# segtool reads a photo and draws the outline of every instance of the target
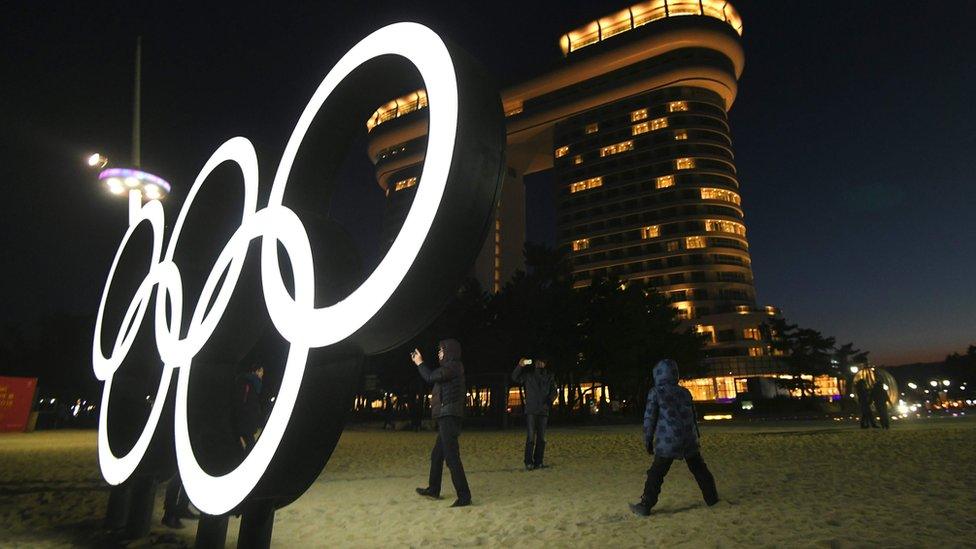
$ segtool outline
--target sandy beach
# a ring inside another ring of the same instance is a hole
[[[276,514],[273,543],[277,547],[486,546],[571,547],[706,546],[975,546],[976,536],[976,418],[949,418],[897,422],[890,432],[861,431],[851,422],[803,422],[754,425],[703,425],[703,453],[716,478],[722,503],[707,509],[686,467],[676,462],[665,483],[660,502],[649,519],[631,516],[626,503],[638,499],[649,459],[642,449],[638,426],[554,428],[549,435],[548,469],[526,472],[521,467],[522,431],[467,431],[461,437],[462,455],[474,497],[473,507],[449,509],[454,495],[445,469],[444,500],[434,501],[418,498],[413,488],[425,485],[432,433],[390,432],[360,428],[348,429],[322,476],[300,500]],[[97,468],[95,431],[64,431],[0,435],[0,545],[50,547],[104,544],[97,529],[109,494]],[[190,546],[194,540],[195,522],[178,532],[159,526],[163,490],[159,491],[152,535],[129,546]],[[232,518],[227,544],[235,544],[239,522]]]

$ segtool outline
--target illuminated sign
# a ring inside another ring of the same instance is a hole
[[[389,348],[418,332],[434,310],[424,304],[457,284],[455,279],[420,285],[435,268],[461,275],[470,265],[482,242],[500,188],[504,134],[500,101],[496,92],[479,81],[464,82],[462,77],[473,74],[472,62],[458,57],[432,30],[415,23],[397,23],[374,32],[349,50],[324,78],[303,111],[287,143],[276,172],[267,205],[258,208],[258,161],[252,143],[241,136],[228,140],[214,152],[192,184],[164,248],[164,213],[160,201],[147,201],[124,235],[110,269],[97,314],[92,359],[96,377],[104,382],[98,442],[100,467],[106,480],[116,486],[132,476],[146,454],[167,402],[172,378],[176,375],[174,439],[179,470],[191,501],[204,513],[215,515],[230,512],[250,495],[275,459],[287,459],[279,449],[300,395],[310,350],[362,338],[367,352]],[[320,109],[346,78],[372,60],[390,55],[403,57],[415,66],[423,80],[429,101],[429,127],[427,153],[415,198],[397,237],[378,265],[356,289],[333,304],[316,307],[315,258],[305,223],[283,200],[298,151]],[[263,301],[275,329],[288,344],[281,384],[262,435],[240,464],[225,474],[213,475],[204,470],[191,444],[188,395],[193,363],[220,324],[241,277],[250,243],[260,239],[260,278]],[[210,174],[225,162],[235,163],[243,178],[243,206],[241,222],[218,255],[192,308],[187,308],[183,274],[174,257],[187,236],[182,235],[188,214]],[[155,344],[163,369],[147,421],[131,450],[117,456],[109,441],[110,396],[117,371],[129,355],[154,295]],[[135,232],[146,223],[152,235],[150,266],[121,317],[120,328],[109,350],[102,342],[106,306],[119,264]],[[282,276],[278,250],[283,249],[291,268],[290,278]],[[462,253],[436,252],[451,240]],[[406,325],[398,332],[389,330],[390,325]]]

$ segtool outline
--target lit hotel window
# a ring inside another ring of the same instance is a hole
[[[675,160],[676,169],[693,169],[695,166],[695,160],[691,158],[679,158]]]
[[[745,328],[743,331],[743,335],[744,339],[754,340],[758,341],[761,340],[761,336],[759,328]]]
[[[657,189],[661,189],[670,187],[674,186],[674,179],[673,175],[669,175],[656,178],[655,184]]]
[[[675,240],[666,243],[666,250],[667,252],[671,252],[678,251],[679,249],[679,241]]]
[[[602,186],[602,177],[596,177],[570,184],[570,192],[575,193]]]
[[[572,160],[574,165],[578,165],[582,164],[583,160],[581,155],[575,155]]]
[[[649,131],[649,124],[646,122],[645,122],[632,126],[632,135],[637,135],[645,133]]]
[[[705,225],[706,231],[713,232],[722,232],[734,234],[745,237],[745,229],[742,224],[735,222],[723,220],[706,220]]]
[[[661,117],[650,121],[650,130],[656,130],[668,127],[668,119],[665,117]]]
[[[556,158],[561,158],[569,153],[569,146],[563,146],[556,149],[555,148],[555,153],[554,153]]]
[[[641,109],[631,112],[631,121],[636,122],[647,119],[648,113],[646,108]]]
[[[598,123],[590,123],[592,124],[587,124],[585,128],[585,133],[588,134],[596,133],[599,129]]]
[[[699,236],[686,237],[686,248],[688,249],[705,248],[705,238]]]
[[[572,244],[573,251],[579,251],[584,250],[589,248],[589,239],[582,239],[574,240]]]
[[[688,139],[688,135],[686,130],[676,130],[674,136],[675,140],[686,140]]]
[[[692,316],[692,310],[690,305],[685,303],[680,303],[675,306],[677,310],[677,315],[679,319],[690,319]]]
[[[729,190],[714,188],[701,188],[701,198],[704,200],[720,200],[740,205],[740,198],[738,194]]]
[[[641,230],[641,234],[643,239],[649,239],[658,237],[660,234],[660,225],[650,225],[652,226],[643,227]]]
[[[763,356],[764,352],[763,348],[759,347],[750,347],[749,350],[749,356],[752,357],[756,357]]]
[[[703,336],[706,341],[713,344],[716,342],[716,336],[715,327],[710,325],[696,325],[696,332],[701,336]]]
[[[523,105],[519,105],[505,111],[504,116],[506,117],[510,117],[519,114],[523,112]]]
[[[632,140],[622,142],[618,143],[601,148],[600,152],[600,156],[603,157],[608,156],[622,152],[633,150],[634,146]]]
[[[668,112],[681,112],[688,111],[688,103],[685,101],[676,101],[668,103]]]
[[[401,180],[396,182],[394,188],[395,191],[400,191],[407,188],[415,186],[417,183],[417,177],[412,177],[407,179]]]

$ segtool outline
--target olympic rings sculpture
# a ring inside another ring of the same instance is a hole
[[[268,204],[258,210],[258,162],[252,143],[240,136],[223,143],[205,164],[190,189],[164,251],[163,246],[164,212],[158,200],[147,202],[125,232],[111,266],[97,312],[92,358],[94,373],[104,384],[98,440],[99,463],[104,477],[113,486],[129,479],[143,458],[159,422],[173,376],[177,374],[174,434],[178,467],[190,500],[203,512],[216,515],[231,511],[249,495],[270,465],[290,419],[306,367],[309,350],[341,342],[366,324],[385,304],[403,280],[425,242],[444,194],[454,153],[459,107],[458,83],[452,59],[444,42],[431,29],[415,23],[395,23],[370,34],[345,54],[316,89],[293,130],[275,174]],[[353,71],[371,59],[392,53],[413,62],[423,79],[429,99],[429,128],[427,154],[415,199],[398,236],[375,270],[346,298],[330,306],[315,308],[313,258],[308,235],[300,218],[282,202],[295,156],[316,114],[336,87]],[[212,476],[202,468],[191,447],[187,416],[189,379],[194,358],[214,332],[238,282],[250,242],[261,238],[261,273],[263,297],[272,322],[289,345],[280,391],[261,437],[237,468],[222,476]],[[173,261],[185,220],[197,194],[215,168],[226,161],[236,163],[243,177],[244,201],[241,224],[220,253],[193,308],[185,338],[180,336],[184,316],[183,285],[179,266]],[[134,446],[124,455],[116,456],[110,446],[107,426],[109,401],[114,376],[128,354],[155,291],[155,340],[164,368],[148,419]],[[143,223],[148,223],[152,234],[151,266],[124,313],[120,330],[108,355],[102,344],[103,319],[110,286],[133,232]],[[290,259],[294,278],[294,298],[288,293],[276,256],[279,241]],[[167,300],[173,306],[167,321]]]

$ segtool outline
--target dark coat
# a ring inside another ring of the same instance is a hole
[[[524,414],[548,415],[551,404],[557,395],[557,390],[553,374],[547,368],[525,367],[517,364],[511,376],[516,383],[522,383],[524,387],[525,399]]]
[[[237,392],[235,396],[235,425],[238,436],[253,436],[261,425],[262,411],[260,397],[262,386],[262,381],[255,373],[249,372],[237,377]]]
[[[878,412],[886,411],[890,401],[887,390],[884,387],[880,381],[875,383],[870,392],[870,398],[873,402]]]
[[[666,359],[659,362],[653,369],[654,386],[648,393],[644,417],[644,441],[647,448],[653,447],[654,454],[659,457],[681,459],[693,456],[700,452],[699,434],[691,393],[685,388],[678,385],[678,365],[672,360]]]
[[[466,397],[466,387],[463,364],[461,360],[461,345],[455,340],[449,339],[440,342],[440,346],[444,351],[444,357],[437,369],[432,370],[423,362],[418,367],[419,373],[426,382],[433,384],[431,401],[432,417],[436,418],[448,416],[463,417]]]

